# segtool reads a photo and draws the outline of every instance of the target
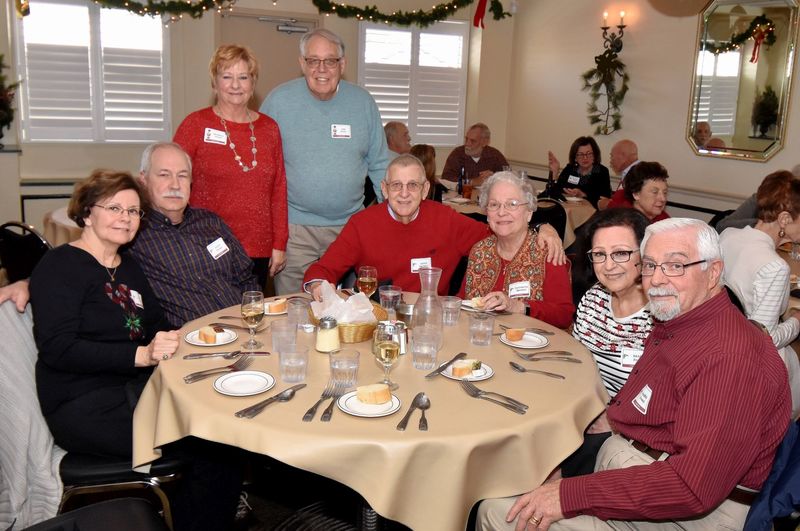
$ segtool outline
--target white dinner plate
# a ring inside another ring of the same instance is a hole
[[[267,373],[258,371],[245,370],[228,373],[221,376],[215,380],[213,386],[216,391],[224,395],[231,396],[240,397],[256,395],[264,392],[272,388],[275,384],[275,378],[271,375]]]
[[[565,198],[567,202],[576,203],[582,202],[583,200],[582,198],[567,196]]]
[[[516,348],[529,349],[535,349],[542,348],[549,345],[549,340],[545,336],[531,332],[526,331],[524,334],[522,339],[518,341],[507,340],[506,333],[501,334],[499,338],[502,343]]]
[[[470,312],[482,312],[491,314],[495,314],[496,312],[489,310],[485,310],[477,308],[474,304],[471,299],[467,300],[462,300],[462,310]]]
[[[464,197],[452,197],[454,198],[446,199],[447,203],[448,202],[456,204],[463,204],[472,202],[472,200]]]
[[[265,304],[265,316],[276,316],[283,315],[287,314],[288,310],[288,306],[287,305],[287,309],[280,312],[271,312],[269,311],[269,307],[270,301],[265,301],[264,306]]]
[[[217,334],[217,342],[213,343],[205,343],[199,339],[199,329],[188,333],[185,336],[185,341],[191,345],[200,346],[218,346],[228,344],[234,342],[238,337],[237,333],[230,329],[223,328],[224,332]]]
[[[454,380],[479,381],[487,380],[493,376],[494,372],[491,366],[490,366],[483,361],[480,369],[472,371],[471,376],[457,377],[453,376],[452,369],[452,365],[446,368],[441,374],[447,378]]]
[[[337,402],[338,408],[344,412],[353,416],[373,418],[387,416],[393,414],[401,408],[401,401],[393,394],[391,400],[383,404],[366,404],[357,399],[357,391],[352,391],[340,397]]]

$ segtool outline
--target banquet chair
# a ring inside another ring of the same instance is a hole
[[[178,479],[184,462],[176,458],[162,458],[153,463],[148,474],[132,471],[130,459],[126,459],[68,453],[55,444],[40,410],[35,381],[35,366],[37,355],[30,307],[23,313],[18,312],[12,301],[6,301],[0,305],[0,331],[4,339],[0,344],[0,425],[13,428],[1,430],[0,439],[0,529],[7,529],[15,520],[20,527],[24,527],[86,502],[102,498],[138,495],[148,495],[158,501],[166,523],[172,528],[171,508],[163,486]]]
[[[550,199],[539,199],[537,202],[537,209],[533,214],[530,221],[530,226],[532,227],[538,224],[547,223],[551,225],[557,232],[563,242],[565,233],[567,220],[566,212],[563,206],[559,203]]]
[[[41,257],[52,247],[47,241],[33,226],[17,222],[8,222],[0,226],[0,264],[5,268],[9,283],[28,278]]]
[[[54,517],[26,529],[26,531],[104,531],[108,530],[121,531],[164,531],[168,529],[152,505],[148,501],[138,498],[120,498],[112,500],[108,500],[83,507]]]

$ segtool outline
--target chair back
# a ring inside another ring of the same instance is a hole
[[[791,422],[783,440],[777,450],[771,471],[758,496],[749,510],[744,527],[744,531],[768,531],[773,528],[773,520],[791,515],[800,509],[800,420]]]
[[[60,462],[65,452],[55,444],[41,412],[35,385],[35,367],[37,352],[32,331],[33,323],[29,306],[24,314],[19,312],[10,300],[0,305],[0,328],[4,338],[0,343],[0,424],[3,428],[0,434],[0,529],[7,529],[16,521],[15,528],[21,529],[40,521],[53,517],[57,512],[61,498],[63,487],[59,473]]]
[[[5,268],[9,282],[13,282],[24,279],[29,278],[37,263],[52,246],[47,241],[34,227],[23,223],[15,222],[8,222],[0,226],[0,264]]]
[[[563,206],[558,202],[548,199],[540,199],[537,203],[537,209],[533,214],[530,223],[531,227],[541,223],[548,223],[555,229],[563,241],[565,233],[567,220],[566,212]]]

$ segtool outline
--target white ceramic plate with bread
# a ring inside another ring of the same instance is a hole
[[[480,369],[472,370],[470,374],[462,376],[455,376],[453,373],[453,367],[452,365],[440,373],[445,377],[454,380],[479,381],[487,380],[493,376],[494,372],[491,366],[482,361]]]
[[[497,313],[493,311],[489,310],[484,310],[476,305],[475,299],[479,299],[481,297],[477,297],[473,299],[462,300],[462,309],[466,311],[476,312]]]
[[[276,299],[264,302],[265,310],[265,316],[274,316],[283,315],[287,313],[288,307],[288,303],[286,298],[282,298],[280,299]]]
[[[371,418],[388,416],[398,411],[401,407],[401,402],[395,395],[391,395],[390,400],[384,403],[378,404],[368,404],[360,401],[357,396],[357,391],[352,391],[340,397],[337,402],[338,408],[349,415]]]
[[[187,333],[184,338],[187,343],[197,346],[220,346],[234,342],[238,337],[237,333],[231,329],[218,327],[214,329],[211,327],[203,327],[203,328]],[[221,331],[217,329],[222,328]]]
[[[216,391],[224,395],[238,397],[243,397],[256,395],[267,391],[275,385],[275,378],[266,372],[246,370],[228,373],[216,379],[213,386]]]
[[[527,349],[535,349],[542,348],[549,345],[549,340],[545,336],[531,332],[525,331],[520,340],[509,340],[507,336],[508,331],[502,334],[501,334],[499,338],[502,343],[516,348]]]

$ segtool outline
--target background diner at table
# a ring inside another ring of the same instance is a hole
[[[562,169],[559,160],[552,151],[548,151],[548,163],[550,171],[549,180],[553,182],[550,191],[550,197],[558,198],[562,195],[571,198],[582,198],[587,200],[596,208],[601,197],[610,198],[611,192],[609,171],[601,162],[601,153],[596,141],[590,136],[577,137],[570,147],[567,166]]]
[[[626,205],[619,206],[629,206],[641,212],[653,223],[670,217],[666,210],[668,191],[668,181],[669,176],[666,169],[659,162],[648,162],[642,161],[635,165],[626,176],[624,189]]]
[[[792,398],[792,417],[796,418],[800,412],[800,362],[797,354],[791,345],[800,332],[800,309],[792,308],[787,312],[791,287],[789,264],[777,253],[777,248],[785,243],[800,241],[800,181],[787,171],[779,171],[766,176],[757,190],[757,221],[754,227],[728,228],[719,235],[725,269],[723,277],[725,284],[736,296],[741,303],[748,318],[762,325],[769,334],[786,366]]]
[[[538,241],[538,234],[528,226],[537,202],[530,181],[519,177],[511,172],[498,172],[489,177],[481,187],[480,205],[486,209],[491,235],[474,244],[471,249],[462,294],[469,299],[479,297],[482,308],[488,310],[507,311],[528,315],[549,323],[560,328],[568,328],[571,324],[574,311],[568,267],[564,264],[557,265],[547,261]]]
[[[263,289],[268,274],[273,276],[284,268],[288,235],[287,188],[280,131],[274,119],[248,107],[252,100],[260,66],[249,47],[226,43],[218,47],[208,66],[214,99],[214,105],[189,114],[177,128],[173,140],[182,146],[192,159],[193,179],[190,202],[194,206],[210,210],[223,218],[253,261],[259,284]]]

